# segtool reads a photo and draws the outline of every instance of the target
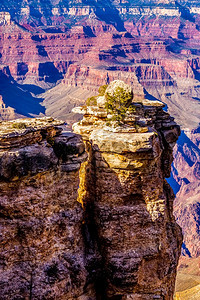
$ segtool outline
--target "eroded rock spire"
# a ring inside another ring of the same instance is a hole
[[[133,89],[120,81],[116,81],[100,88],[100,95],[86,101],[89,105],[75,110],[84,114],[83,120],[74,125],[74,130],[82,136],[67,131],[61,123],[50,118],[38,119],[23,119],[0,123],[0,227],[1,231],[0,242],[1,247],[0,266],[0,298],[5,300],[24,299],[57,299],[100,300],[113,299],[123,300],[138,299],[147,300],[158,299],[173,300],[176,270],[181,248],[182,238],[181,231],[173,216],[173,204],[174,194],[164,178],[170,176],[173,147],[180,133],[180,128],[163,108],[162,102],[137,99]]]
[[[171,165],[173,158],[172,150],[180,133],[180,128],[169,114],[163,111],[164,104],[158,101],[140,100],[134,99],[134,91],[122,81],[114,81],[108,87],[104,87],[104,94],[97,97],[96,105],[86,107],[75,110],[84,114],[83,120],[73,126],[75,131],[83,136],[89,156],[89,161],[82,166],[82,174],[88,174],[82,177],[81,187],[88,192],[83,192],[81,200],[85,208],[86,222],[94,248],[94,252],[89,265],[93,267],[90,272],[96,272],[96,283],[97,291],[103,299],[173,299],[177,263],[180,254],[182,239],[181,231],[173,216],[173,205],[174,195],[165,178],[170,176]],[[97,256],[100,260],[99,270],[95,270],[96,263],[91,263]],[[88,253],[92,253],[89,245]]]

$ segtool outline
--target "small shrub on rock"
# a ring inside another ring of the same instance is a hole
[[[98,92],[100,93],[96,96],[93,96],[88,98],[86,101],[86,105],[89,106],[96,106],[97,104],[97,98],[101,96],[104,96],[106,90],[108,86],[109,85],[102,85],[101,87],[100,85]]]
[[[26,129],[26,127],[27,127],[25,123],[21,122],[15,122],[17,123],[13,123],[12,126],[13,128],[20,129]]]
[[[104,85],[100,86],[98,91],[99,93],[98,97],[99,96],[104,96],[107,88],[109,86],[107,85]]]
[[[121,87],[117,87],[112,94],[108,93],[105,94],[106,100],[105,107],[107,111],[107,113],[112,115],[111,121],[116,121],[118,125],[122,125],[126,116],[127,112],[131,113],[131,112],[135,111],[135,107],[132,104],[132,100],[133,96],[132,92],[129,92],[125,90]]]
[[[93,97],[89,97],[86,101],[86,105],[89,106],[96,106],[97,104],[97,96],[91,96]]]

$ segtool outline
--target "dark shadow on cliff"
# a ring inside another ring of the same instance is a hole
[[[182,49],[186,48],[185,47],[185,41],[181,39],[169,38],[171,39],[166,40],[166,50],[170,52],[172,52],[176,54],[180,54]]]
[[[180,14],[181,12],[181,17],[185,20],[187,20],[191,22],[195,22],[195,19],[190,12],[189,8],[180,4],[179,1],[175,1],[176,6],[178,6],[179,10]]]
[[[55,83],[63,78],[63,76],[55,66],[53,62],[46,62],[44,63],[40,63],[39,66],[39,77],[43,78],[41,79],[48,83]]]
[[[44,93],[45,91],[46,90],[36,85],[32,84],[23,84],[22,86],[24,90],[27,90],[29,92],[35,94],[33,95],[38,95]]]
[[[93,274],[90,280],[95,285],[96,299],[101,300],[122,300],[125,294],[132,294],[133,289],[138,287],[138,281],[137,274],[142,266],[142,262],[157,259],[158,253],[151,253],[133,263],[133,259],[138,255],[133,251],[134,245],[130,243],[129,251],[125,252],[122,258],[120,249],[131,242],[124,234],[128,227],[131,233],[136,218],[142,228],[150,227],[155,233],[163,224],[163,217],[161,214],[155,222],[147,209],[147,205],[143,193],[143,180],[140,171],[135,170],[134,187],[124,193],[125,186],[130,184],[130,179],[132,175],[122,183],[119,179],[119,175],[102,156],[97,145],[92,145],[92,159],[86,169],[87,173],[84,186],[87,191],[84,208],[85,220],[83,227],[83,233],[85,244],[86,267],[89,274]],[[164,193],[166,196],[166,205],[170,211],[171,190],[167,183],[163,182]],[[166,261],[164,261],[161,255],[160,264],[162,270],[162,264],[169,264],[170,258],[166,256]],[[173,230],[168,228],[167,235],[170,243],[171,237]],[[136,242],[142,243],[143,239],[142,234],[137,237]],[[175,223],[171,212],[169,215],[169,222]],[[167,276],[173,273],[173,268],[169,268]],[[177,238],[177,248],[181,249],[181,246]],[[138,218],[138,214],[141,214],[142,209],[143,219]],[[144,246],[148,245],[148,241],[146,241]],[[112,235],[109,233],[112,227]],[[129,272],[126,270],[129,264]],[[117,263],[114,261],[117,256]],[[155,241],[160,239],[155,237]],[[108,297],[108,289],[110,295]]]
[[[183,256],[187,256],[191,258],[192,257],[190,252],[188,248],[186,246],[184,242],[182,245],[182,254]]]
[[[13,108],[14,108],[16,114],[18,114],[27,117],[31,117],[36,116],[40,114],[44,114],[45,112],[45,108],[40,104],[43,100],[43,98],[37,98],[36,95],[37,95],[44,91],[44,90],[36,86],[32,85],[21,85],[16,82],[11,76],[3,75],[5,74],[0,74],[0,95],[2,95],[4,104]]]
[[[93,32],[90,26],[83,26],[83,30],[85,34],[89,37],[96,37],[96,36]]]
[[[185,131],[182,131],[177,143],[178,145],[178,150],[179,150],[190,167],[192,167],[194,165],[195,161],[193,161],[193,154],[196,158],[197,152],[199,157],[200,155],[200,150],[187,136],[184,132]],[[188,149],[191,151],[189,152],[187,152],[183,150]]]
[[[179,192],[181,186],[174,177],[173,172],[175,172],[175,173],[178,177],[177,171],[173,166],[172,164],[173,173],[172,171],[171,174],[170,178],[167,179],[168,184],[169,183],[173,190],[175,195]]]
[[[192,68],[195,78],[197,81],[200,81],[200,74],[199,70],[197,70],[193,68]],[[195,98],[193,99],[200,100],[199,98]]]
[[[197,171],[197,173],[195,173],[195,167],[194,170],[194,175],[198,178],[199,166],[197,162],[196,164],[197,159],[200,155],[200,151],[198,147],[190,140],[184,132],[185,131],[181,131],[181,134],[177,142],[177,146],[178,148],[177,152],[181,154],[184,160],[189,167],[194,167],[195,164]],[[179,176],[178,172],[173,163],[172,164],[172,170],[170,178],[166,180],[171,186],[172,187],[175,194],[176,195],[179,191],[181,187],[182,182],[184,182],[184,184],[189,184],[190,182],[187,178],[187,174],[185,174],[185,178],[179,177]]]
[[[38,55],[39,55],[43,57],[48,57],[48,55],[46,51],[44,46],[40,45],[37,45],[36,47],[38,50]]]
[[[150,94],[144,87],[144,91],[145,99],[153,101],[159,101],[159,99]]]
[[[105,3],[105,0],[101,0],[97,2],[98,1],[91,0],[87,0],[89,1],[85,1],[89,4],[87,5],[94,5],[96,9],[95,12],[96,16],[100,19],[104,21],[108,24],[115,26],[115,28],[119,31],[126,31],[125,26],[124,28],[124,23],[120,17],[119,15],[119,11],[114,7],[111,0],[107,0]]]

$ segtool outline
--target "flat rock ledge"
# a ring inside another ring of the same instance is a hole
[[[12,121],[2,122],[0,124],[0,175],[2,179],[11,180],[16,180],[21,177],[36,174],[40,172],[48,171],[50,169],[59,168],[63,171],[69,171],[78,170],[82,162],[86,160],[87,156],[83,142],[80,136],[70,132],[65,131],[65,127],[62,122],[51,118],[43,117],[45,118],[25,119],[20,119]]]

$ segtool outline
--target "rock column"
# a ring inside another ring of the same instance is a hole
[[[89,230],[100,257],[100,269],[97,273],[96,282],[97,293],[101,299],[118,299],[122,300],[135,299],[147,300],[158,299],[173,299],[176,271],[181,248],[182,238],[181,231],[173,216],[173,206],[174,194],[164,177],[170,176],[171,163],[173,159],[172,152],[173,147],[180,133],[180,129],[169,115],[162,110],[163,104],[159,102],[144,100],[139,103],[133,100],[136,112],[126,118],[124,125],[118,127],[106,124],[109,117],[104,106],[105,99],[101,98],[97,100],[98,106],[89,107],[81,110],[84,115],[83,120],[74,126],[75,131],[83,135],[90,153],[90,159],[85,169],[93,174],[84,178],[85,183],[83,185],[86,189],[90,186],[94,187],[93,192],[84,194],[82,199],[88,218]],[[114,82],[114,89],[124,84],[120,82]]]

